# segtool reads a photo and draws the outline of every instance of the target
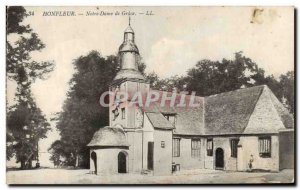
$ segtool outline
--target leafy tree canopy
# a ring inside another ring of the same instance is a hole
[[[7,159],[9,159],[13,156],[16,156],[17,162],[21,162],[21,169],[31,168],[32,160],[38,159],[38,140],[46,137],[46,132],[50,129],[50,125],[41,111],[36,104],[31,91],[31,84],[38,78],[45,79],[48,73],[52,71],[54,67],[53,63],[48,61],[42,62],[37,62],[31,59],[31,53],[35,51],[41,51],[45,46],[38,36],[29,25],[23,25],[23,21],[26,17],[26,11],[24,7],[16,6],[11,6],[6,9],[7,17],[7,26],[6,24],[7,37],[12,34],[14,34],[18,37],[16,41],[6,41],[6,69],[7,78],[17,84],[16,97],[15,96],[16,103],[7,109]]]
[[[192,68],[187,71],[187,76],[175,76],[165,79],[161,79],[154,73],[147,74],[147,79],[149,80],[151,87],[158,90],[177,91],[186,91],[190,93],[195,90],[197,96],[207,96],[211,95],[243,88],[266,84],[269,87],[277,97],[279,100],[286,99],[287,108],[293,113],[294,111],[294,77],[293,72],[289,72],[280,76],[278,81],[273,75],[266,76],[265,71],[261,68],[259,68],[257,64],[249,58],[244,56],[241,52],[236,52],[233,60],[224,59],[221,61],[201,60]]]

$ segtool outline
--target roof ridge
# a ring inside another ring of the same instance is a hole
[[[219,93],[210,95],[208,96],[194,96],[196,97],[205,99],[206,98],[215,96],[223,94],[235,92],[239,91],[252,89],[255,88],[263,88],[267,87],[267,88],[269,87],[265,84],[261,84],[263,85],[259,85],[250,87],[237,89],[229,91]],[[151,89],[149,90],[151,91],[162,92],[173,93],[174,93],[174,92],[161,90]],[[177,95],[181,95],[181,93],[179,92],[175,92]],[[186,96],[191,96],[191,94],[186,94]]]
[[[262,88],[262,89],[269,86],[265,85],[258,85],[256,86],[249,87],[245,88],[242,88],[238,89],[225,92],[222,92],[220,93],[207,96],[202,97],[205,98],[212,97],[225,94],[230,93],[232,93],[240,91],[247,90],[255,88]]]
[[[175,92],[169,91],[160,90],[150,89],[150,91],[163,92],[171,93],[175,93],[177,95],[184,95],[179,92]],[[202,98],[204,99],[206,97],[202,96],[196,96],[196,95],[193,97]],[[192,96],[192,94],[184,94],[187,96]]]

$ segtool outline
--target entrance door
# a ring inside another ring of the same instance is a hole
[[[93,160],[94,166],[94,171],[96,175],[97,173],[97,156],[95,152],[92,152],[91,155],[91,159]]]
[[[153,170],[153,156],[154,146],[154,142],[148,142],[148,157],[147,155],[148,161],[148,170]]]
[[[127,173],[127,165],[126,154],[124,152],[120,152],[118,155],[118,173]]]
[[[215,154],[215,169],[224,169],[224,152],[222,148],[217,148]]]

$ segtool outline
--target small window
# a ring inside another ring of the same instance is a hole
[[[271,137],[259,137],[259,153],[260,157],[271,157]]]
[[[173,157],[179,157],[180,155],[180,139],[178,138],[173,138]]]
[[[194,158],[199,158],[201,153],[201,143],[200,139],[192,139],[191,142],[191,156]]]
[[[161,141],[161,148],[165,148],[165,141]]]
[[[213,139],[207,139],[207,156],[213,156]]]
[[[176,116],[174,115],[164,115],[167,120],[171,122],[174,127],[176,123]]]
[[[237,158],[237,151],[238,147],[239,139],[232,139],[230,140],[231,150],[231,157]]]
[[[125,108],[123,108],[121,109],[122,115],[122,119],[125,119]]]

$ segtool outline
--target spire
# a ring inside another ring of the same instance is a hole
[[[129,24],[128,26],[124,32],[125,34],[130,33],[134,35],[134,32],[131,26]]]
[[[123,78],[130,79],[132,79],[145,80],[141,73],[138,70],[138,65],[137,63],[139,59],[139,51],[135,43],[135,35],[133,30],[131,26],[131,18],[129,15],[128,22],[128,26],[124,32],[124,38],[123,42],[119,48],[119,52],[121,65],[121,69],[115,78],[115,80]]]
[[[131,18],[129,15],[129,26],[132,26],[130,24]]]
[[[138,55],[139,53],[138,48],[136,46],[134,42],[135,40],[135,35],[133,30],[131,26],[131,18],[129,15],[128,20],[128,27],[125,29],[124,34],[124,40],[122,45],[121,46],[123,45],[123,48],[119,49],[120,53],[121,51],[129,51],[128,50],[129,47],[130,49],[130,50],[137,53]],[[124,49],[124,47],[126,47],[128,48],[125,48],[125,50]]]

